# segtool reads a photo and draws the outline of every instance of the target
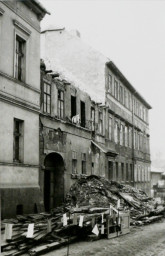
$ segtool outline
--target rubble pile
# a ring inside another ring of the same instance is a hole
[[[1,243],[1,256],[8,256],[29,255],[43,255],[49,251],[54,250],[63,245],[67,245],[76,240],[88,239],[94,236],[98,238],[107,237],[107,233],[109,229],[107,225],[107,218],[111,217],[114,230],[114,222],[117,229],[117,237],[119,233],[118,230],[121,230],[120,212],[130,213],[132,225],[140,225],[152,222],[161,218],[164,212],[164,208],[155,208],[155,201],[147,196],[143,191],[134,188],[130,186],[121,184],[113,181],[109,181],[102,177],[92,175],[90,176],[84,176],[79,179],[71,186],[70,190],[66,196],[65,203],[59,207],[53,210],[49,213],[43,213],[24,215],[19,215],[14,219],[6,219],[1,222],[1,229],[2,237],[6,237]],[[94,228],[96,231],[96,235],[92,235]],[[33,226],[31,231],[29,230],[29,226]],[[103,234],[101,230],[104,225]],[[30,231],[31,235],[27,235]],[[111,206],[113,211],[111,213]]]
[[[129,210],[131,218],[131,225],[137,225],[144,224],[151,221],[149,219],[147,222],[147,217],[156,216],[164,213],[164,207],[160,207],[159,209],[155,209],[156,207],[156,203],[154,199],[147,196],[147,194],[143,191],[135,188],[131,186],[119,183],[115,181],[109,181],[103,177],[92,175],[90,176],[84,176],[71,186],[70,190],[66,196],[66,205],[73,207],[77,205],[81,208],[86,206],[86,211],[92,207],[101,207],[108,208],[110,204],[115,207],[117,206],[117,202],[120,198],[120,210]],[[157,218],[152,218],[153,221]]]

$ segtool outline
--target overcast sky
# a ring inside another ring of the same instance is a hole
[[[76,29],[80,32],[82,40],[83,40],[101,52],[112,60],[131,83],[144,97],[153,108],[150,112],[150,123],[151,145],[152,157],[156,154],[165,158],[165,69],[165,1],[137,0],[139,1],[131,0],[82,0],[64,0],[40,0],[44,7],[51,12],[51,16],[47,15],[41,23],[41,29],[49,25],[53,25],[57,27],[64,27],[69,30]]]

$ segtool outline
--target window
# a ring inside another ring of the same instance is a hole
[[[44,112],[50,114],[51,112],[51,85],[46,83],[44,83]]]
[[[99,112],[99,133],[102,134],[103,134],[103,113],[101,112]]]
[[[84,127],[85,127],[86,120],[85,113],[85,104],[82,100],[80,103],[81,113],[81,126]]]
[[[94,174],[94,162],[91,163],[92,172],[90,173]]]
[[[108,78],[108,89],[111,94],[112,92],[112,77],[109,73]]]
[[[58,117],[60,118],[64,118],[64,92],[62,90],[58,90]]]
[[[118,166],[118,162],[116,162],[116,180],[120,179],[119,178]]]
[[[15,78],[19,80],[20,81],[25,81],[25,49],[26,41],[17,35],[16,34],[16,39],[15,56]]]
[[[92,106],[91,108],[91,130],[94,131],[95,129],[95,110]]]
[[[72,173],[75,174],[77,173],[77,152],[73,151],[72,152]]]
[[[86,174],[86,154],[84,153],[82,153],[82,174]]]
[[[76,116],[76,97],[71,95],[71,118],[74,116]]]
[[[113,117],[109,116],[109,120],[108,129],[108,136],[111,141],[112,139],[112,118]]]
[[[132,129],[133,128],[129,127],[129,147],[132,148]]]
[[[130,173],[131,181],[135,180],[134,179],[133,170],[133,166],[134,165],[130,164]]]
[[[109,180],[113,180],[113,162],[112,161],[108,161],[108,178]]]
[[[124,91],[125,105],[128,109],[128,93],[126,89]]]
[[[129,181],[129,176],[128,163],[126,163],[126,181]]]
[[[121,163],[121,174],[122,178],[121,176],[123,182],[124,180],[124,163]]]
[[[118,84],[117,80],[114,81],[115,91],[115,98],[118,99]]]
[[[138,148],[137,147],[137,133],[138,132],[134,131],[134,149]]]
[[[119,93],[119,99],[122,104],[123,104],[123,88],[124,87],[120,86]]]
[[[128,147],[128,142],[129,138],[128,133],[128,128],[129,127],[125,126],[125,146]]]
[[[118,122],[116,121],[115,123],[114,136],[115,143],[118,143]]]
[[[13,153],[14,153],[13,156],[13,160],[19,162],[23,162],[23,127],[24,121],[18,119],[14,119],[14,138]]]
[[[124,127],[125,126],[121,125],[120,130],[120,145],[122,145],[123,147],[124,143]]]

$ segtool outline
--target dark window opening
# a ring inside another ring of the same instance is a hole
[[[23,213],[23,206],[24,205],[20,204],[16,206],[16,215],[22,215]]]
[[[60,118],[64,118],[64,92],[60,90],[58,90],[58,117]]]
[[[118,167],[118,162],[116,162],[116,180],[120,179],[119,178]]]
[[[122,181],[124,181],[124,163],[121,163],[121,169]]]
[[[76,97],[72,96],[71,97],[71,118],[76,115]]]
[[[85,118],[86,120],[85,115],[85,104],[82,100],[80,104],[81,104],[81,126],[84,127],[85,127],[85,120],[86,122]]]
[[[126,165],[126,181],[129,181],[129,176],[128,163]]]
[[[25,40],[24,40],[20,37],[17,35],[16,36],[16,44],[15,61],[15,78],[19,80],[20,81],[24,81],[25,75]]]
[[[84,153],[82,153],[82,174],[86,174],[86,154]]]
[[[22,160],[23,152],[23,122],[22,120],[14,119],[14,141],[13,154],[14,152],[13,159],[15,161],[19,161],[20,163],[23,159]]]
[[[108,178],[109,180],[113,180],[113,162],[109,161],[108,162]]]
[[[135,180],[134,179],[133,169],[133,165],[131,163],[130,165],[130,169],[131,177],[131,181]]]

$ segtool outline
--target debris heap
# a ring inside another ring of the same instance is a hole
[[[128,185],[124,185],[113,181],[109,181],[102,177],[92,175],[90,176],[84,176],[77,180],[71,187],[66,197],[64,204],[48,213],[43,213],[24,215],[19,215],[14,219],[6,219],[2,221],[1,228],[2,238],[8,236],[1,243],[2,256],[15,256],[27,254],[28,255],[44,255],[49,251],[56,249],[63,245],[67,245],[72,242],[78,239],[81,240],[92,236],[93,229],[101,234],[99,228],[104,225],[106,230],[106,216],[110,216],[110,208],[118,209],[119,211],[130,212],[131,220],[131,225],[140,225],[160,219],[164,212],[164,208],[157,208],[154,200],[150,198],[142,191],[134,188]],[[104,235],[97,235],[98,238],[107,237],[104,232]],[[119,224],[115,216],[114,214],[113,218],[117,225]],[[33,230],[29,230],[29,226],[33,226]],[[33,235],[27,235],[29,231]]]
[[[120,199],[120,210],[129,210],[131,218],[131,224],[141,224],[149,222],[149,217],[156,215],[163,214],[164,210],[164,207],[160,207],[159,209],[156,209],[156,203],[154,199],[147,196],[147,194],[143,191],[135,188],[131,186],[119,183],[115,181],[109,181],[103,177],[93,175],[89,176],[84,176],[71,186],[70,190],[66,196],[66,205],[71,208],[77,206],[87,211],[92,207],[100,207],[107,208],[110,204],[116,208],[117,201]],[[154,220],[154,218],[151,219]]]

